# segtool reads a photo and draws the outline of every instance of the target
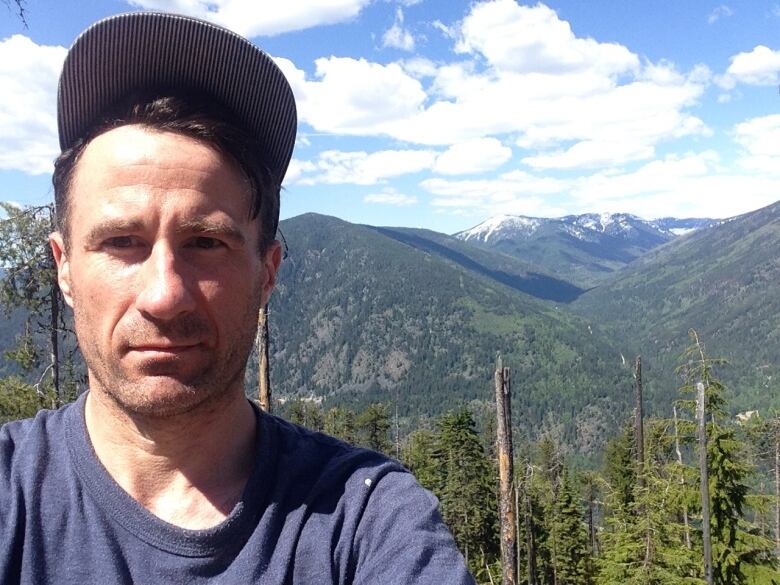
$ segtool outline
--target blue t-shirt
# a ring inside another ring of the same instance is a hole
[[[188,583],[247,584],[355,585],[473,584],[462,559],[438,513],[436,498],[418,485],[412,475],[399,464],[372,451],[355,448],[322,434],[314,433],[259,411],[255,466],[239,503],[221,524],[206,530],[186,530],[162,521],[146,510],[116,484],[96,457],[85,427],[84,397],[56,411],[42,411],[33,419],[8,423],[0,429],[0,584],[138,584]]]

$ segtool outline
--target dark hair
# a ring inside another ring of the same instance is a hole
[[[272,175],[263,159],[263,148],[240,124],[230,110],[208,95],[178,91],[158,91],[133,94],[103,114],[87,133],[57,158],[52,179],[57,213],[57,224],[67,247],[69,239],[69,195],[78,161],[89,143],[100,134],[121,126],[136,124],[153,129],[181,134],[201,141],[233,159],[248,179],[252,195],[249,212],[250,219],[260,218],[260,252],[264,252],[275,238],[278,225],[280,180]]]

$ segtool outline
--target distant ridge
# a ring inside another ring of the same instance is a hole
[[[645,220],[627,213],[589,213],[555,218],[545,218],[505,215],[496,216],[470,229],[455,233],[454,237],[466,242],[516,257],[543,267],[553,275],[565,279],[582,288],[589,288],[605,281],[613,274],[645,253],[686,233],[716,225],[721,222],[707,218],[664,218],[656,220]]]

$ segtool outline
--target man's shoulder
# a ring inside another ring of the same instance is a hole
[[[326,434],[299,426],[274,416],[264,415],[263,423],[272,429],[274,437],[272,447],[276,461],[277,476],[289,485],[307,486],[320,494],[338,494],[349,499],[358,493],[364,493],[366,487],[374,485],[385,476],[398,474],[410,475],[409,471],[400,463],[384,454],[368,449],[352,445]]]
[[[31,456],[35,457],[42,452],[47,452],[51,454],[51,450],[61,448],[66,443],[63,439],[66,427],[65,420],[68,411],[76,406],[69,404],[56,410],[42,409],[32,418],[10,421],[0,426],[0,473],[7,473],[15,461]]]
[[[369,466],[373,465],[405,471],[407,470],[398,462],[386,455],[363,447],[353,445],[327,434],[292,423],[276,416],[264,414],[263,423],[272,429],[274,436],[274,449],[278,456],[285,458],[294,458],[301,466],[330,467],[364,465]]]

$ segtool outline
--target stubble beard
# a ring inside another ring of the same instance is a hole
[[[251,303],[227,346],[221,351],[209,349],[203,364],[188,373],[177,371],[175,359],[161,367],[154,364],[136,369],[135,373],[127,372],[113,345],[108,356],[90,332],[89,320],[74,297],[74,320],[80,348],[88,368],[91,391],[100,393],[110,400],[120,410],[128,415],[154,419],[170,418],[206,408],[225,399],[230,392],[242,389],[246,364],[256,339],[258,303]],[[201,331],[211,328],[205,320],[194,315],[187,315],[164,325],[165,333]],[[160,326],[148,321],[134,323],[129,329],[133,331],[128,337],[129,341],[153,337],[160,332]]]

